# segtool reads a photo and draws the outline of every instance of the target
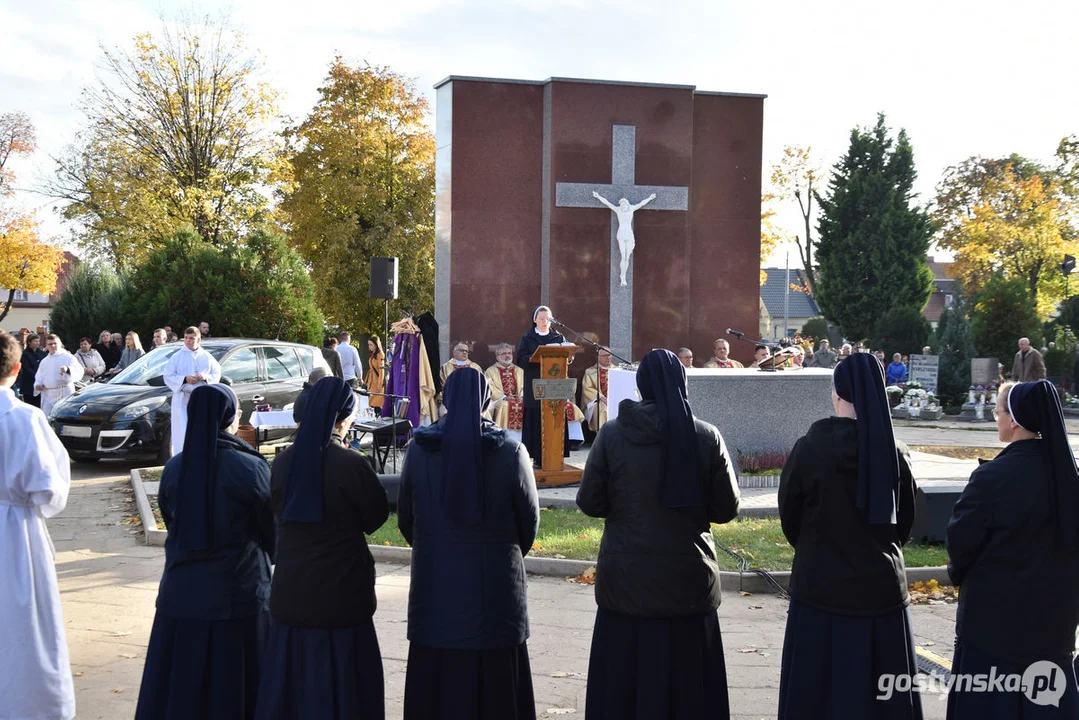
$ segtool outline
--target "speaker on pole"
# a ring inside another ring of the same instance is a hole
[[[398,257],[371,257],[370,262],[370,298],[397,299],[398,295]]]

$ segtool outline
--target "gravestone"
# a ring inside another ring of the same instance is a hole
[[[910,365],[909,382],[917,382],[927,391],[936,392],[938,383],[939,361],[939,355],[910,355]]]
[[[987,387],[998,384],[999,377],[998,370],[999,362],[997,358],[974,358],[971,362],[971,383],[976,386],[981,385]]]
[[[623,358],[637,361],[652,348],[690,346],[705,358],[726,327],[758,327],[761,158],[764,95],[700,92],[692,86],[551,78],[540,82],[452,76],[436,85],[435,315],[440,327],[440,351],[448,356],[450,341],[466,340],[481,349],[504,341],[514,343],[528,329],[535,305],[550,304],[557,319],[578,331],[594,334]],[[595,359],[593,351],[569,368],[576,377]],[[750,345],[731,354],[750,362]],[[626,260],[626,286],[621,283],[623,256]],[[476,357],[482,366],[494,358]]]

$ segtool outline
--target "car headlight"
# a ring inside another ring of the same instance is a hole
[[[164,403],[167,398],[157,398],[152,400],[139,402],[125,407],[113,415],[112,420],[115,422],[132,421],[142,417],[147,414],[160,408]]]

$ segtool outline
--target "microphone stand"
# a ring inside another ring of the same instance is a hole
[[[734,331],[728,328],[727,334],[736,338],[736,340],[752,345],[756,348],[758,346],[764,346],[769,348],[772,362],[770,367],[763,367],[758,365],[758,370],[766,372],[776,372],[780,368],[776,368],[774,358],[777,356],[776,349],[782,347],[777,343],[765,341],[764,339],[757,340],[745,339],[745,333]]]
[[[390,398],[391,404],[391,446],[393,453],[393,462],[394,475],[397,471],[396,462],[397,453],[396,442],[397,400],[399,399],[408,398],[408,396],[385,393],[378,393],[365,390],[354,390],[357,394],[368,397],[375,396],[386,398]],[[385,470],[385,460],[382,460],[382,468],[383,474]],[[377,442],[376,444],[376,458],[377,456]],[[372,434],[374,440],[374,431]]]
[[[551,324],[568,331],[583,341],[597,350],[597,354],[601,350],[605,350],[609,352],[611,356],[620,362],[621,364],[630,365],[631,363],[617,355],[608,347],[599,344],[570,327],[559,321],[551,319]]]

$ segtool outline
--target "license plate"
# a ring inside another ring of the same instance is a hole
[[[67,437],[88,438],[92,436],[92,428],[85,426],[80,426],[62,425],[62,435]]]

